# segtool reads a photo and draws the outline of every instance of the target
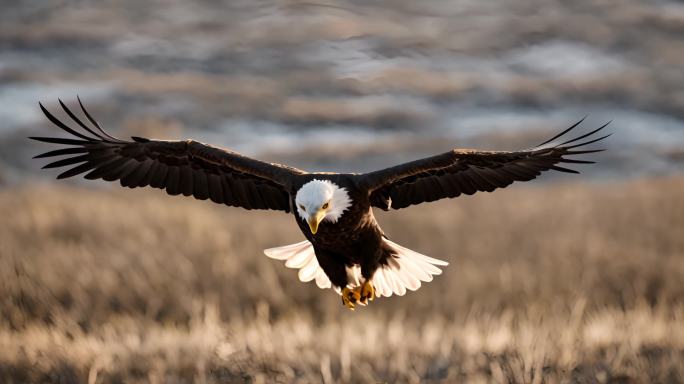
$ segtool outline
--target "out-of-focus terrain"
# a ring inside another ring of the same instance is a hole
[[[0,8],[0,383],[130,383],[323,382],[684,383],[684,4],[680,1],[596,0],[247,1],[21,0]],[[130,190],[77,180],[47,181],[59,173],[30,158],[48,148],[25,137],[62,134],[39,113],[38,100],[61,117],[57,97],[74,106],[77,93],[101,123],[116,135],[170,139],[191,138],[309,170],[362,172],[457,147],[515,150],[539,143],[588,114],[583,131],[612,119],[613,136],[601,145],[609,151],[588,156],[599,164],[581,167],[581,176],[546,174],[536,181],[499,191],[376,215],[386,232],[397,243],[452,263],[441,277],[404,297],[383,298],[353,313],[344,309],[336,293],[298,282],[296,272],[262,255],[262,249],[301,241],[293,217],[273,212],[248,212],[150,191]]]
[[[154,191],[97,191],[51,186],[8,190],[0,193],[2,257],[0,261],[0,381],[7,382],[329,382],[543,382],[615,383],[676,382],[684,381],[684,285],[684,235],[684,180],[678,178],[600,185],[515,186],[496,193],[440,202],[379,215],[379,220],[393,241],[452,263],[436,280],[403,297],[382,298],[354,312],[345,309],[336,293],[298,282],[297,273],[260,253],[264,248],[292,243],[301,239],[291,216],[279,213],[248,212],[185,198],[171,198]]]
[[[684,157],[684,5],[676,1],[601,0],[447,1],[369,1],[337,0],[305,1],[154,1],[112,0],[107,1],[25,0],[4,8],[0,15],[0,172],[8,183],[36,170],[26,159],[38,146],[26,144],[24,137],[49,130],[36,105],[39,100],[54,108],[59,97],[72,104],[78,93],[105,127],[120,135],[146,135],[163,138],[194,138],[302,168],[333,171],[364,171],[458,146],[515,149],[532,145],[589,114],[588,127],[614,119],[615,136],[601,166],[586,170],[592,178],[621,178],[681,171]]]

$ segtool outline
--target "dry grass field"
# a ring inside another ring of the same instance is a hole
[[[668,178],[609,184],[553,184],[517,185],[507,190],[377,215],[389,236],[400,244],[452,262],[441,277],[404,297],[383,298],[353,313],[343,308],[336,293],[298,282],[295,271],[263,256],[262,249],[301,240],[290,215],[270,212],[248,212],[150,191],[82,188],[53,184],[10,188],[0,192],[0,382],[123,383],[266,383],[351,382],[374,383],[460,382],[535,383],[684,383],[684,178]]]

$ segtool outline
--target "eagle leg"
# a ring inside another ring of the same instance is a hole
[[[355,310],[356,303],[360,302],[360,296],[361,298],[360,291],[356,288],[352,290],[348,287],[345,287],[342,291],[342,301],[345,306],[351,310]]]
[[[366,280],[360,287],[360,303],[364,305],[368,305],[369,301],[373,301],[375,298],[375,289],[370,280]]]

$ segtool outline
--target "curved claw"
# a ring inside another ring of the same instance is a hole
[[[367,305],[371,300],[372,302],[375,298],[375,291],[374,287],[371,282],[368,280],[363,283],[363,284],[360,288],[360,303]]]
[[[355,289],[353,290],[346,286],[342,291],[342,299],[343,305],[351,310],[355,310],[355,305],[360,302],[360,298],[361,298],[359,290]]]

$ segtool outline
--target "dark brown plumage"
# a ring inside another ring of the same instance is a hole
[[[588,133],[554,146],[544,147],[549,143],[561,137],[579,125],[583,119],[553,138],[531,149],[513,152],[456,149],[442,154],[414,161],[364,175],[364,185],[371,191],[371,201],[373,206],[383,209],[400,209],[408,206],[441,199],[458,197],[462,194],[471,195],[479,191],[491,192],[498,188],[504,188],[516,181],[530,181],[545,171],[552,170],[568,173],[580,173],[575,170],[560,166],[559,163],[576,164],[593,164],[593,161],[572,159],[567,156],[595,153],[603,150],[574,150],[574,149],[606,139],[610,134],[582,142],[579,141],[597,133],[606,127],[608,123]]]
[[[118,180],[122,186],[133,188],[149,186],[166,190],[167,194],[191,196],[201,200],[209,199],[216,203],[249,209],[270,209],[293,213],[308,242],[266,251],[269,256],[287,260],[292,265],[301,264],[300,280],[308,281],[314,278],[320,287],[333,286],[343,290],[343,300],[349,308],[374,296],[371,280],[375,281],[379,295],[403,294],[406,289],[417,289],[422,281],[430,281],[440,271],[433,266],[446,264],[413,252],[389,241],[373,217],[371,206],[386,210],[404,208],[412,205],[503,188],[515,182],[532,180],[547,170],[574,173],[566,164],[590,164],[594,162],[572,157],[602,151],[581,148],[604,139],[610,135],[596,136],[607,124],[587,133],[558,144],[551,144],[577,127],[581,121],[536,147],[527,150],[511,152],[455,149],[445,153],[365,174],[309,173],[292,167],[264,162],[246,157],[234,152],[193,141],[165,141],[134,137],[128,142],[107,134],[87,111],[79,99],[79,104],[90,126],[86,124],[60,101],[60,105],[80,130],[67,126],[40,105],[48,120],[76,138],[31,137],[39,141],[68,146],[41,154],[35,158],[66,157],[48,164],[44,168],[68,167],[57,179],[84,174],[86,179]],[[350,270],[358,267],[363,284],[353,281]],[[312,188],[301,202],[298,196],[308,185]],[[308,212],[302,201],[310,205],[314,212]],[[335,202],[345,207],[328,207]],[[316,257],[306,255],[310,248]],[[326,276],[315,273],[319,267]],[[333,217],[333,208],[339,209]]]
[[[193,141],[163,141],[134,137],[132,141],[125,141],[106,134],[78,100],[87,119],[92,123],[93,127],[88,127],[60,101],[62,108],[89,136],[70,128],[57,119],[40,104],[41,109],[50,121],[79,139],[36,137],[31,138],[43,142],[74,146],[41,154],[35,158],[53,157],[64,155],[77,155],[48,164],[44,168],[75,166],[58,175],[58,179],[70,177],[85,173],[85,179],[119,180],[122,186],[133,188],[149,186],[164,189],[171,195],[181,194],[203,200],[210,199],[217,203],[249,209],[269,209],[290,212],[289,195],[285,188],[295,176],[306,172],[289,167],[258,161],[236,153]]]

